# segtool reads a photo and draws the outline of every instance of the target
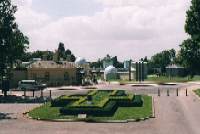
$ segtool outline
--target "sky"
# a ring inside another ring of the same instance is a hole
[[[42,50],[50,50],[54,51],[58,46],[59,42],[63,42],[66,49],[70,49],[77,57],[83,57],[90,61],[94,61],[105,56],[106,54],[110,54],[112,56],[118,56],[118,59],[122,61],[129,59],[137,60],[145,56],[150,57],[156,53],[166,49],[175,48],[177,51],[182,41],[187,38],[187,34],[184,31],[184,27],[186,16],[186,12],[190,5],[191,0],[13,0],[13,4],[18,5],[18,10],[15,16],[20,29],[25,35],[29,37],[30,43],[29,51]]]

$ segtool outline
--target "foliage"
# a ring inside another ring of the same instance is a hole
[[[3,70],[5,69],[9,78],[9,72],[8,68],[12,68],[14,63],[17,59],[20,59],[22,55],[26,50],[28,47],[29,42],[27,37],[20,31],[16,22],[15,23],[15,18],[14,14],[16,13],[17,9],[17,7],[12,5],[11,0],[1,0],[0,3],[0,54],[1,52],[0,59],[0,75],[4,75],[5,71]]]
[[[179,60],[182,64],[183,65],[189,69],[191,77],[192,75],[192,78],[194,74],[200,73],[200,62],[199,64],[200,56],[200,18],[200,1],[198,0],[192,0],[191,3],[191,5],[188,11],[187,12],[187,16],[185,26],[185,30],[190,36],[191,37],[186,40],[184,40],[182,44],[180,46],[181,48],[179,56]]]
[[[153,56],[152,56],[150,61],[149,62],[149,67],[150,69],[157,68],[161,68],[161,72],[164,73],[165,73],[166,69],[165,70],[166,66],[167,66],[172,63],[173,63],[174,60],[176,56],[176,51],[173,49],[169,50],[166,50],[156,54]]]
[[[194,90],[195,94],[199,96],[200,98],[200,89],[196,89],[198,90]]]
[[[191,39],[187,39],[186,41],[185,39],[181,45],[180,56],[180,60],[183,66],[187,67],[190,70],[190,74],[193,75],[196,73],[200,73],[200,61],[199,63],[200,59],[200,42],[198,42],[196,41]]]
[[[63,100],[61,100],[59,104],[63,104],[62,105],[58,105],[63,107],[60,110],[61,113],[65,115],[78,114],[85,113],[91,115],[96,115],[100,116],[105,115],[112,115],[116,111],[118,107],[127,107],[142,106],[143,102],[142,97],[140,96],[136,96],[132,94],[125,95],[123,91],[122,93],[120,90],[118,92],[109,90],[100,90],[96,92],[96,90],[88,92],[90,93],[87,94],[92,96],[92,98],[91,103],[88,103],[87,96],[83,96],[78,98],[80,99],[73,102],[65,101],[66,102],[65,106]],[[117,93],[124,94],[121,96],[117,95]],[[112,94],[114,94],[115,92],[116,96]],[[63,97],[60,98],[64,98],[64,95]],[[56,105],[53,106],[56,107]]]
[[[95,62],[91,62],[90,65],[91,68],[102,68],[103,66],[103,62],[105,59],[109,59],[113,61],[113,66],[117,68],[123,68],[123,63],[118,61],[117,56],[112,57],[109,55],[108,55],[102,59],[97,59],[99,60]]]
[[[185,31],[191,36],[192,40],[197,40],[199,43],[200,39],[200,0],[192,0],[191,3],[190,9],[187,11],[187,15],[185,27]]]

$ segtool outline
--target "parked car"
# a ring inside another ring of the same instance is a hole
[[[45,84],[41,84],[39,83],[35,80],[23,80],[19,81],[18,85],[18,89],[21,90],[40,90],[45,88],[48,86]]]

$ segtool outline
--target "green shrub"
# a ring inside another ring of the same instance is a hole
[[[62,96],[61,96],[51,101],[51,106],[54,107],[62,107],[68,105],[70,103],[77,101],[82,97],[80,96],[84,96],[82,95],[75,95],[77,96],[73,95],[69,96],[64,95]]]
[[[133,96],[132,94],[132,99],[130,99],[128,95],[126,99],[116,99],[114,100],[106,98],[105,100],[105,104],[103,105],[104,100],[103,102],[102,100],[102,104],[100,104],[97,106],[87,105],[89,106],[71,106],[65,107],[60,109],[60,113],[62,114],[71,115],[82,114],[86,114],[95,116],[99,116],[110,115],[114,114],[118,107],[141,107],[143,104],[142,96],[141,95],[137,95]]]
[[[88,93],[88,95],[92,95],[91,96],[95,95],[98,91],[99,90],[90,90]]]
[[[117,108],[116,102],[114,101],[108,101],[106,105],[103,107],[95,107],[97,106],[92,107],[88,106],[83,108],[84,107],[66,107],[60,108],[60,113],[66,115],[70,115],[85,114],[99,116],[109,115],[113,115]]]

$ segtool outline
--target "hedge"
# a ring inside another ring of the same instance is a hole
[[[61,96],[51,101],[51,106],[54,107],[62,107],[68,105],[68,104],[79,100],[80,98],[80,96],[83,96],[81,95],[79,96]]]
[[[107,115],[105,116],[113,115],[119,106],[120,107],[141,107],[143,104],[142,96],[140,95],[136,95],[135,94],[134,99],[128,101],[126,100],[111,100],[107,101],[107,103],[103,106],[105,107],[91,106],[84,106],[72,107],[70,106],[64,107],[60,109],[60,113],[66,115],[70,115],[85,114],[97,116],[102,116]]]
[[[105,106],[101,108],[102,107],[95,107],[97,106],[92,107],[88,106],[83,108],[79,107],[66,107],[60,108],[60,113],[66,115],[70,115],[85,114],[99,116],[109,115],[113,115],[117,108],[116,102],[114,101],[108,101],[106,105]]]

